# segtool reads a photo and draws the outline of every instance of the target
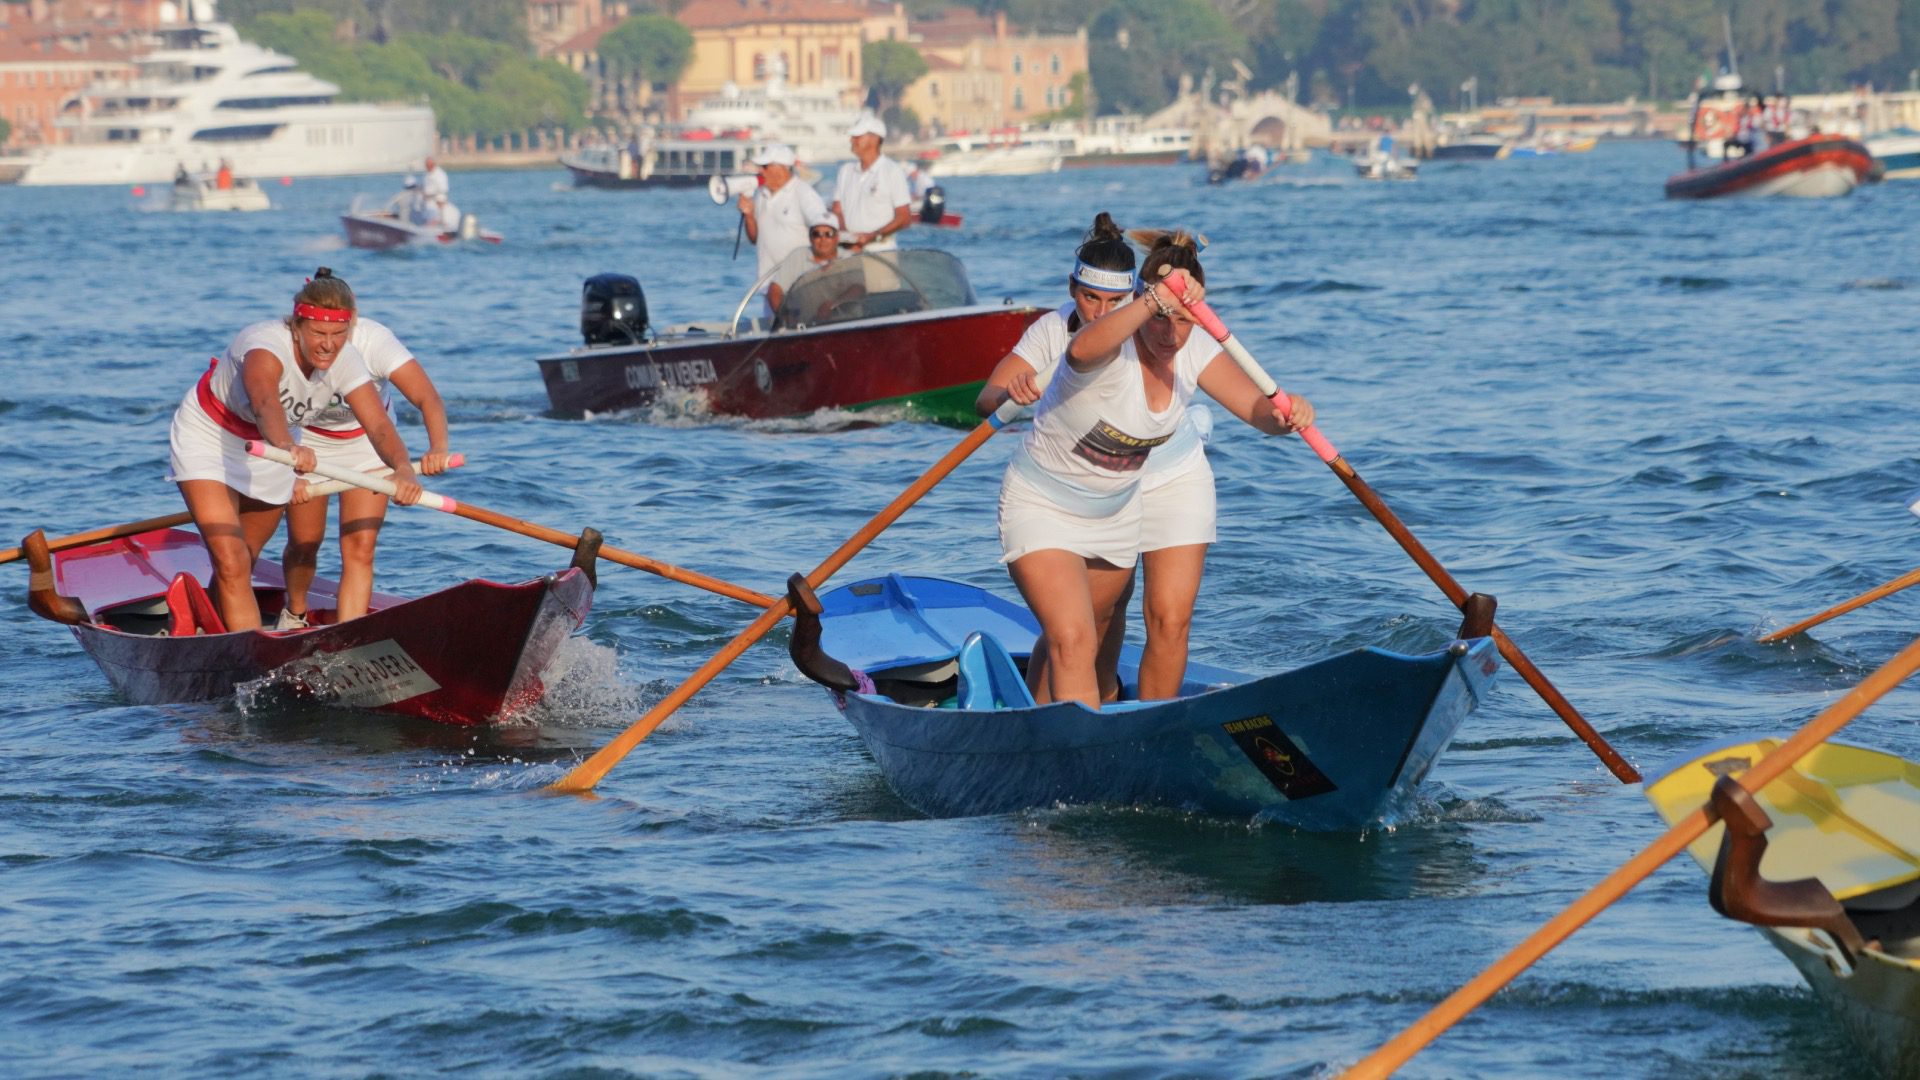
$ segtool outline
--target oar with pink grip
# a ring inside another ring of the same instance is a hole
[[[687,584],[762,608],[774,606],[773,598],[710,576],[607,545],[588,546],[600,558]],[[424,490],[417,505],[439,510],[578,551],[583,550],[584,535],[568,533],[461,502]],[[314,470],[317,474],[358,487],[392,496],[396,488],[390,479],[319,463]],[[251,441],[248,445],[249,454],[292,466],[293,454],[258,441]],[[464,456],[453,455],[456,464]]]
[[[1312,424],[1298,433],[1456,606],[1465,610],[1469,595],[1319,431]],[[1642,776],[1614,750],[1496,624],[1490,630],[1503,657],[1623,784],[1639,782]],[[1209,334],[1286,417],[1291,413],[1291,400],[1203,300],[1183,304],[1196,322]],[[1184,294],[1188,281],[1185,272],[1175,271],[1161,280],[1177,298]]]

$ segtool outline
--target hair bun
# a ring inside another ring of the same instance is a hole
[[[330,278],[334,275],[330,267],[322,266],[315,270],[314,279]]]

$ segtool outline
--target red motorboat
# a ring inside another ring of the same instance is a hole
[[[226,632],[205,587],[212,566],[197,532],[159,529],[48,554],[44,544],[25,544],[36,577],[29,603],[38,614],[70,624],[77,640],[124,698],[135,705],[209,700],[230,695],[239,684],[259,681],[298,698],[470,726],[509,717],[538,701],[544,692],[541,672],[590,609],[593,586],[579,556],[573,567],[516,585],[474,579],[414,600],[375,593],[369,614],[345,623],[331,623],[335,583],[316,578],[310,591],[312,629]],[[265,620],[273,622],[285,597],[279,566],[261,562],[253,580]]]
[[[972,403],[987,375],[1043,310],[1037,307],[979,303],[958,260],[944,252],[923,249],[856,255],[836,261],[795,281],[772,320],[742,320],[749,304],[759,304],[757,282],[726,323],[686,325],[655,334],[648,328],[645,298],[635,278],[603,274],[587,282],[582,305],[583,348],[538,360],[552,407],[573,415],[647,406],[668,393],[685,394],[693,408],[752,418],[792,416],[824,409],[902,405],[925,419],[970,426],[977,421]]]
[[[1732,158],[1670,177],[1664,186],[1668,198],[1710,198],[1735,195],[1761,196],[1834,197],[1848,194],[1859,184],[1867,181],[1873,170],[1873,158],[1865,146],[1852,139],[1832,134],[1816,134],[1782,143],[1750,155]]]

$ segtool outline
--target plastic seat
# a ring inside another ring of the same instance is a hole
[[[959,667],[957,707],[963,710],[978,711],[1034,707],[1036,703],[1021,672],[1003,645],[990,634],[977,631],[967,636],[956,658]]]
[[[166,593],[166,604],[169,615],[169,635],[174,637],[191,636],[202,633],[215,634],[227,632],[222,619],[206,590],[192,574],[182,571],[173,578]]]

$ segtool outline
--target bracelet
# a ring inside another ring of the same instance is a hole
[[[1171,312],[1167,305],[1158,295],[1154,287],[1150,286],[1143,295],[1159,317],[1166,318],[1171,317]]]

